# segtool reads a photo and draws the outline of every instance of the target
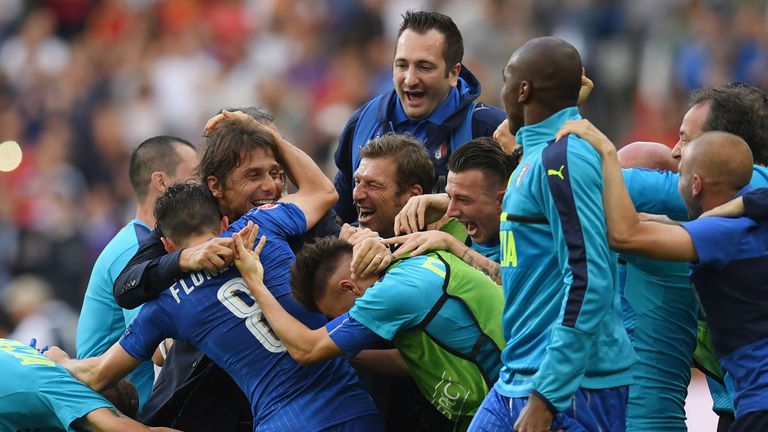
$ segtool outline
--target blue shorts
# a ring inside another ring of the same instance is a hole
[[[628,392],[627,385],[614,388],[597,390],[579,389],[573,396],[570,405],[566,410],[555,415],[552,423],[551,430],[563,429],[569,432],[606,431],[621,432],[626,430],[626,412]],[[514,424],[527,402],[527,398],[509,398],[501,395],[493,388],[484,400],[469,427],[469,431],[513,431]]]

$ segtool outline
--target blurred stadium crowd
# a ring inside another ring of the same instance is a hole
[[[17,140],[25,153],[21,167],[9,173],[0,172],[0,279],[1,312],[0,335],[28,341],[28,333],[54,332],[64,348],[73,347],[75,322],[93,262],[106,243],[132,215],[134,206],[126,172],[131,150],[147,137],[167,133],[200,143],[203,122],[222,107],[262,105],[274,113],[278,125],[291,141],[300,145],[333,175],[332,157],[338,134],[354,108],[373,96],[391,88],[391,62],[400,14],[407,9],[434,9],[452,17],[465,37],[465,62],[484,85],[482,101],[499,106],[500,74],[511,53],[530,37],[552,34],[574,43],[597,87],[585,107],[585,115],[619,144],[639,138],[674,144],[687,93],[696,88],[736,80],[768,87],[768,31],[765,1],[621,0],[431,0],[221,0],[0,0],[0,141]]]

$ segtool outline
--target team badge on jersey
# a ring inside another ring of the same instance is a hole
[[[521,169],[519,174],[515,182],[515,187],[519,187],[522,182],[523,178],[528,171],[530,167],[530,164],[525,164]]]
[[[258,207],[259,210],[267,210],[272,209],[278,207],[278,204],[276,203],[271,203],[269,204],[265,204]]]

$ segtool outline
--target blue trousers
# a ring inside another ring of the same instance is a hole
[[[614,388],[597,390],[580,389],[573,395],[571,403],[567,409],[555,415],[551,426],[551,430],[563,429],[569,432],[584,432],[601,431],[622,432],[626,430],[626,412],[628,393],[628,386]],[[510,398],[501,395],[493,388],[484,400],[469,427],[469,431],[513,431],[514,424],[527,402],[527,398]]]

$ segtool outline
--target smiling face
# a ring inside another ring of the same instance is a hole
[[[282,170],[271,151],[264,148],[256,148],[247,155],[243,155],[239,165],[229,174],[223,185],[212,176],[208,178],[209,186],[218,200],[222,213],[232,220],[236,220],[253,208],[258,206],[275,202],[281,197],[284,185],[282,179]]]
[[[358,220],[361,227],[368,228],[379,233],[383,238],[393,235],[394,218],[411,195],[408,191],[399,192],[396,179],[397,169],[396,162],[389,158],[366,158],[361,159],[358,169],[354,172],[355,187],[353,191],[353,198],[358,210]]]
[[[447,215],[458,220],[466,226],[468,234],[474,243],[481,244],[498,241],[499,235],[499,217],[501,210],[501,201],[504,191],[495,189],[480,169],[472,169],[458,173],[448,172],[446,191],[450,199]]]
[[[432,29],[422,35],[410,29],[405,29],[398,39],[393,66],[393,80],[395,88],[406,115],[413,120],[421,120],[429,116],[445,99],[450,89],[457,85],[461,64],[451,65],[449,71],[444,59],[445,37],[438,30]]]

